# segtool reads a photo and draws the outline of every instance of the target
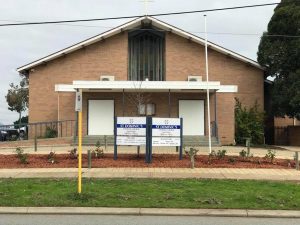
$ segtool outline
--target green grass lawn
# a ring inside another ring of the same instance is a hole
[[[300,209],[300,184],[292,183],[257,181],[214,180],[180,179],[182,180],[140,179],[83,179],[82,195],[76,194],[77,186],[77,180],[73,179],[0,179],[0,206],[84,206],[95,207],[99,206],[106,207],[158,207],[181,208],[232,208],[255,209]]]

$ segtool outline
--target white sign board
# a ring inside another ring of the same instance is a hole
[[[181,131],[181,122],[180,118],[153,118],[152,121],[152,146],[181,146],[181,137],[180,139]]]
[[[152,146],[181,146],[181,138],[179,137],[153,137],[152,140]]]
[[[181,127],[180,122],[180,118],[153,118],[152,123],[152,135],[153,137],[157,136],[162,137],[180,137],[180,133]]]
[[[117,117],[117,135],[128,136],[146,136],[146,118],[144,117]]]
[[[138,145],[136,146],[142,145],[146,145],[146,117],[117,117],[117,121],[116,128],[117,128],[116,133],[117,137],[116,138],[116,144],[119,145]]]
[[[80,112],[82,111],[82,92],[81,90],[77,90],[76,92],[75,103],[75,111]]]
[[[125,136],[117,136],[116,139],[117,137],[116,144],[119,145],[131,145],[133,146],[138,145],[136,146],[142,145],[146,145],[146,137],[141,137]]]

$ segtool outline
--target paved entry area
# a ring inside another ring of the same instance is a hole
[[[97,168],[91,169],[83,168],[83,177],[90,178],[165,178],[169,179],[184,178],[193,178],[216,179],[244,179],[263,180],[286,181],[300,181],[300,171],[289,169],[245,169],[223,168],[197,168],[193,169],[183,168]],[[0,178],[73,178],[77,177],[78,168],[44,168],[40,169],[32,168],[26,169],[0,169]]]

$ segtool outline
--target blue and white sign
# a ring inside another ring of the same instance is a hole
[[[152,121],[152,146],[181,146],[181,137],[180,139],[181,133],[181,122],[180,118],[153,118]]]
[[[137,146],[146,144],[146,117],[117,117],[116,132],[117,137],[116,138],[116,144],[119,145],[137,145]]]
[[[128,136],[146,136],[146,117],[117,117],[117,135]]]
[[[180,118],[153,118],[152,123],[152,136],[155,137],[180,137],[181,124],[180,123]]]

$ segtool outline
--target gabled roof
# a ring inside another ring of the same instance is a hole
[[[133,20],[122,25],[107,31],[78,43],[66,48],[59,51],[20,67],[16,70],[20,73],[24,73],[30,69],[34,67],[70,53],[89,45],[93,44],[104,39],[106,39],[112,36],[127,30],[130,30],[140,26],[144,23],[150,22],[154,27],[164,30],[168,31],[202,45],[205,45],[205,41],[204,39],[178,28],[162,21],[150,16],[143,16]],[[257,63],[257,62],[239,54],[211,42],[208,42],[208,47],[214,50],[249,64],[257,68],[264,70],[264,68]]]

